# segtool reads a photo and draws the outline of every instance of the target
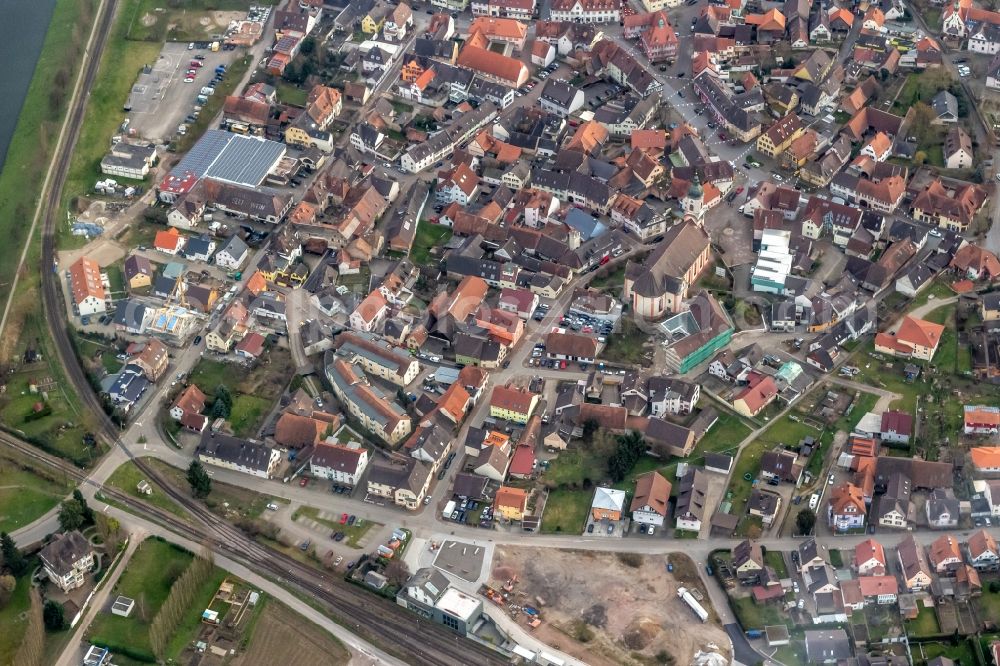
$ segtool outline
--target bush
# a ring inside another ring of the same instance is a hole
[[[624,565],[633,568],[639,568],[642,566],[643,560],[642,556],[636,553],[624,552],[617,553],[618,560]]]

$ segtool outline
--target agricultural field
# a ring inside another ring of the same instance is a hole
[[[254,625],[245,649],[229,662],[233,666],[271,666],[275,664],[347,664],[351,659],[351,654],[343,644],[319,627],[304,620],[287,607],[274,601],[268,601]]]

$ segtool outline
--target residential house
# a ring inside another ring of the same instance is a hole
[[[367,451],[360,446],[347,446],[328,441],[317,444],[309,461],[309,472],[312,477],[331,481],[335,483],[353,487],[357,485],[369,462]]]
[[[428,466],[417,460],[411,458],[403,462],[375,462],[369,465],[367,481],[367,490],[369,494],[390,499],[397,505],[412,511],[420,507],[429,487],[432,475]]]
[[[747,505],[748,515],[759,517],[765,527],[772,525],[780,510],[782,500],[779,494],[756,488],[751,491]]]
[[[66,593],[84,585],[84,575],[91,571],[94,565],[94,550],[89,540],[84,537],[76,529],[55,536],[38,554],[45,572],[50,581]]]
[[[233,235],[215,255],[215,263],[222,268],[235,271],[240,270],[249,255],[249,248],[245,242],[237,235]]]
[[[1000,430],[1000,407],[984,405],[964,405],[963,410],[963,432],[967,435],[996,435]],[[978,447],[984,449],[988,447]]]
[[[879,498],[877,509],[873,509],[873,516],[877,518],[877,523],[883,527],[899,529],[904,529],[913,522],[913,507],[911,501],[911,479],[905,474],[897,472],[889,476],[885,492]]]
[[[876,540],[869,538],[857,545],[854,550],[854,554],[853,567],[859,576],[883,576],[887,571],[887,564],[883,546]]]
[[[1000,566],[1000,550],[994,537],[985,529],[981,529],[970,536],[966,544],[966,548],[969,563],[976,569],[980,571],[996,571]]]
[[[944,152],[945,166],[949,169],[967,169],[972,167],[974,154],[971,137],[960,127],[956,126],[949,129],[944,141]]]
[[[578,23],[606,23],[620,21],[621,11],[620,5],[612,0],[554,0],[551,5],[550,16],[551,21],[564,21]]]
[[[777,385],[772,377],[764,377],[752,385],[748,386],[737,394],[733,400],[733,409],[738,413],[747,417],[755,417],[776,398],[778,392]]]
[[[397,403],[388,398],[377,388],[369,383],[360,366],[352,364],[341,358],[337,358],[326,365],[326,374],[335,394],[347,411],[370,432],[391,444],[396,444],[408,436],[412,428],[411,418]]]
[[[822,555],[818,545],[814,538],[809,538],[799,544],[797,551],[799,558],[799,572],[803,574],[813,569],[821,569],[830,566]]]
[[[801,466],[796,463],[797,458],[796,454],[786,450],[778,450],[774,451],[767,451],[761,456],[760,469],[761,477],[770,482],[786,482],[797,484],[802,472]]]
[[[634,522],[641,524],[662,527],[668,514],[671,483],[657,471],[655,470],[637,477],[635,493],[630,508],[631,515]]]
[[[958,541],[952,535],[943,535],[928,546],[928,561],[935,572],[940,575],[951,575],[958,568],[963,566],[964,562]]]
[[[930,587],[932,581],[930,568],[921,546],[917,543],[912,534],[905,537],[897,546],[897,554],[900,565],[902,578],[906,590],[910,592],[919,592]]]
[[[875,351],[889,355],[928,361],[931,361],[936,351],[945,326],[906,315],[902,320],[896,332],[879,333],[875,337]]]
[[[152,264],[146,257],[136,254],[131,254],[125,261],[123,266],[124,278],[128,288],[132,290],[151,286],[154,273]]]
[[[583,91],[579,87],[571,86],[567,83],[552,79],[546,82],[539,97],[539,102],[542,109],[562,117],[570,116],[583,106],[585,100]]]
[[[624,503],[626,496],[624,491],[606,487],[599,486],[595,489],[595,493],[592,503],[590,513],[594,522],[605,520],[614,522],[622,520],[624,513]]]
[[[103,277],[97,262],[86,256],[82,256],[68,269],[70,285],[74,308],[81,317],[102,313],[106,311],[107,305],[106,301],[107,295]]]
[[[675,525],[676,529],[696,532],[700,532],[705,511],[708,482],[707,475],[697,468],[690,468],[680,481],[675,511]]]
[[[925,503],[925,511],[929,527],[933,529],[945,529],[957,527],[960,516],[960,505],[953,492],[950,488],[937,488],[931,491]]]
[[[212,465],[266,479],[272,478],[281,462],[282,458],[281,453],[278,449],[254,442],[211,431],[202,432],[202,437],[195,451],[196,458],[204,464]]]
[[[377,289],[371,292],[353,311],[349,319],[351,328],[355,330],[370,333],[377,330],[384,321],[388,313],[388,303],[384,295]]]
[[[655,417],[659,417],[665,414],[682,415],[691,413],[698,402],[700,397],[700,384],[671,377],[655,376],[648,379],[646,387],[651,414]]]
[[[756,540],[746,539],[732,549],[730,567],[735,572],[738,579],[744,584],[757,582],[764,569],[764,557],[761,545]]]
[[[864,527],[867,508],[864,499],[862,489],[848,481],[832,488],[828,509],[828,524],[838,531],[848,531]]]
[[[494,515],[499,516],[502,520],[510,522],[522,520],[527,510],[528,492],[521,488],[517,488],[501,485],[496,493],[493,504]]]
[[[852,658],[851,642],[845,630],[839,629],[805,630],[805,644],[807,661],[813,664],[834,663],[845,662]]]
[[[508,384],[503,386],[495,386],[492,393],[490,404],[490,417],[502,419],[526,425],[539,400],[538,395],[526,389]]]

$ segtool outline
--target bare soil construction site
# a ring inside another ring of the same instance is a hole
[[[691,664],[698,652],[717,652],[723,663],[730,663],[730,642],[707,598],[703,602],[709,614],[708,622],[702,623],[676,594],[680,586],[698,589],[700,585],[694,562],[684,554],[669,555],[674,572],[667,571],[667,557],[638,555],[631,553],[606,553],[497,546],[489,585],[499,590],[516,577],[507,601],[509,606],[530,608],[537,616],[515,612],[514,617],[526,625],[536,616],[541,621],[533,631],[540,640],[595,666],[630,664]]]

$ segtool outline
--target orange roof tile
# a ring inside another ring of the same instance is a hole
[[[497,491],[494,502],[494,507],[499,507],[514,508],[521,512],[526,510],[528,494],[525,489],[502,486]]]
[[[101,276],[100,268],[97,262],[83,255],[70,268],[70,279],[74,302],[79,305],[90,296],[102,301],[105,299],[105,290]]]
[[[494,77],[503,81],[511,82],[520,85],[528,74],[526,66],[519,60],[493,52],[468,42],[460,52],[457,61],[457,65]]]
[[[155,236],[154,245],[157,249],[172,250],[177,250],[181,237],[178,231],[175,227],[171,227],[163,231],[158,231]]]
[[[970,449],[970,457],[975,467],[981,469],[991,469],[1000,468],[1000,447],[974,447]]]

